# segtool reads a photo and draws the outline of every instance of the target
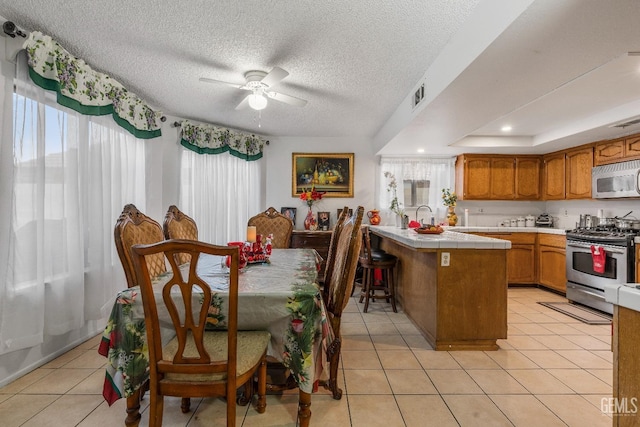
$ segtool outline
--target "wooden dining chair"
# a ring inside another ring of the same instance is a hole
[[[137,285],[133,264],[131,250],[132,246],[138,244],[147,244],[159,242],[164,240],[162,229],[158,222],[147,216],[138,210],[134,204],[126,204],[117,220],[114,230],[114,236],[115,244],[127,281],[128,287],[132,287]],[[150,272],[154,277],[167,271],[162,255],[157,255],[152,258],[152,262],[150,266]]]
[[[336,246],[344,223],[348,217],[348,206],[345,206],[340,214],[332,232],[328,250],[327,258],[323,277],[319,279],[318,283],[322,287],[323,293],[323,297],[325,304],[327,303],[328,287],[326,284],[331,276],[334,269]]]
[[[150,375],[150,387],[149,426],[162,426],[164,396],[178,396],[201,397],[221,396],[226,399],[227,427],[236,426],[236,389],[250,381],[257,372],[258,379],[258,396],[256,408],[259,413],[264,413],[266,406],[266,353],[271,333],[264,331],[238,331],[238,274],[239,253],[236,247],[221,246],[190,240],[169,240],[149,245],[135,245],[132,249],[136,274],[142,296],[149,353]],[[227,327],[225,331],[205,331],[207,315],[213,296],[209,286],[196,272],[198,263],[204,254],[230,257]],[[154,294],[151,258],[161,255],[170,265],[168,281],[157,291],[159,295]],[[170,324],[176,336],[163,346],[159,315],[165,306],[171,320],[162,325]],[[176,260],[182,254],[187,254],[191,261],[185,278]],[[203,302],[195,308],[192,303],[197,300]],[[199,293],[197,299],[193,292]]]
[[[163,224],[163,232],[165,240],[174,239],[198,240],[198,231],[196,223],[192,218],[188,216],[178,209],[175,205],[171,205],[168,209]],[[186,254],[180,254],[179,264],[183,264],[190,261]]]
[[[272,234],[273,238],[271,243],[273,248],[289,248],[291,243],[291,237],[293,229],[293,224],[290,218],[288,218],[275,210],[272,206],[265,211],[250,218],[247,225],[256,227],[256,233],[265,236]]]
[[[337,384],[338,372],[341,349],[341,334],[340,330],[342,313],[349,301],[354,282],[362,240],[362,231],[361,227],[364,210],[363,206],[359,206],[355,214],[346,220],[343,225],[337,240],[334,266],[327,283],[328,289],[326,305],[327,313],[335,338],[327,350],[327,355],[330,366],[330,377],[325,387],[332,391],[334,399],[341,399],[342,391]]]

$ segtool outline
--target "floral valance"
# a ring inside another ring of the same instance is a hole
[[[93,70],[82,60],[74,57],[50,37],[34,30],[23,46],[28,55],[29,74],[34,83],[45,89],[56,91],[58,103],[85,115],[104,115],[111,114],[116,122],[135,136],[145,139],[161,136],[160,121],[162,113],[151,108],[142,100],[109,76]]]
[[[181,145],[186,148],[201,154],[219,154],[227,151],[232,155],[248,161],[258,160],[262,157],[263,147],[267,141],[260,136],[227,128],[206,124],[195,124],[185,120],[181,122],[180,138],[181,136]]]

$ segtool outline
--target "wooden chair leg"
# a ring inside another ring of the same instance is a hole
[[[327,350],[327,357],[329,361],[329,367],[330,369],[328,382],[325,384],[325,388],[331,391],[334,399],[336,400],[340,400],[342,395],[342,390],[338,386],[338,381],[339,364],[341,349],[341,338],[336,337]]]
[[[309,427],[310,424],[311,412],[310,408],[311,404],[311,397],[310,393],[307,393],[300,390],[299,393],[298,419],[299,427]]]
[[[267,367],[266,359],[264,357],[258,370],[258,391],[257,413],[264,413],[266,408],[266,389]]]
[[[125,425],[128,427],[138,427],[141,416],[139,411],[140,407],[140,400],[141,392],[140,388],[136,390],[132,396],[127,397],[126,402],[126,410],[127,416],[125,420]]]
[[[388,288],[393,311],[393,312],[397,313],[397,310],[395,298],[395,291],[394,268],[392,268],[387,270],[388,281],[387,284]]]
[[[190,410],[190,398],[186,397],[183,397],[181,400],[181,409],[182,413],[188,413]]]

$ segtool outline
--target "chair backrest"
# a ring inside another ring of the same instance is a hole
[[[131,247],[137,244],[147,244],[159,242],[164,240],[162,229],[158,222],[140,212],[134,204],[126,204],[116,223],[114,230],[114,238],[117,251],[126,276],[128,287],[132,287],[137,285],[132,258]],[[150,271],[154,277],[166,271],[166,267],[164,259],[160,254],[151,258]]]
[[[325,304],[327,300],[326,298],[328,289],[327,284],[331,276],[334,269],[335,261],[335,247],[337,244],[341,230],[344,223],[348,217],[348,206],[345,206],[339,215],[338,219],[332,232],[325,266],[325,270],[324,275],[322,281],[325,286],[324,286],[323,292],[324,290]]]
[[[178,209],[175,205],[171,205],[168,209],[163,224],[164,239],[175,239],[198,240],[198,230],[195,221]],[[178,261],[181,265],[190,261],[186,254],[181,254]]]
[[[371,243],[369,226],[363,226],[363,234],[362,232],[363,243],[361,248],[360,255],[364,262],[366,261],[369,265],[373,264],[371,249]]]
[[[273,248],[290,248],[291,238],[293,228],[293,224],[290,218],[288,218],[275,210],[272,206],[266,210],[266,211],[256,215],[249,219],[248,224],[250,226],[256,226],[256,233],[265,236],[273,234],[272,245]]]
[[[336,336],[340,338],[340,325],[341,315],[348,302],[354,283],[355,276],[360,250],[362,243],[362,231],[361,227],[364,208],[359,206],[356,213],[345,221],[337,241],[335,249],[335,261],[333,270],[331,276],[324,285],[329,287],[327,298],[326,305],[332,327]]]
[[[217,394],[235,397],[236,387],[237,347],[238,273],[239,252],[236,247],[217,246],[202,242],[190,240],[168,240],[150,245],[135,245],[132,249],[132,255],[143,301],[149,356],[151,387],[159,393],[164,394],[159,381],[168,374],[180,374],[180,377],[172,376],[172,384],[168,388],[167,393],[175,392],[176,382],[180,383],[182,387],[205,388],[209,395]],[[210,287],[196,272],[198,262],[203,254],[230,257],[227,328],[227,355],[221,350],[218,359],[206,351],[204,341],[205,329],[208,310],[211,304],[212,294]],[[159,315],[159,308],[163,305],[168,311],[177,340],[177,348],[172,358],[163,353]],[[149,258],[161,255],[170,265],[168,280],[162,287],[162,301],[158,303],[155,298],[160,298],[160,294],[155,296],[153,286],[153,275],[150,269]],[[188,268],[188,274],[182,273],[179,265],[175,260],[185,253],[192,261]],[[195,301],[202,301],[200,308],[194,308],[191,304]],[[209,374],[224,374],[204,380],[203,376]],[[197,376],[189,379],[189,373]]]

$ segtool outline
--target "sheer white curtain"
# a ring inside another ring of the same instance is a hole
[[[87,320],[105,317],[105,309],[125,282],[113,243],[113,225],[124,204],[131,201],[144,209],[144,143],[102,123],[100,118],[80,115],[55,103],[55,95],[32,84],[27,75],[26,58],[22,53],[19,57],[13,97],[13,146],[4,143],[0,160],[4,178],[9,178],[10,185],[2,185],[3,208],[0,212],[0,240],[2,259],[0,263],[0,354],[41,344],[51,335],[59,335],[82,327]]]
[[[455,181],[455,157],[439,158],[406,158],[382,157],[380,161],[380,171],[379,206],[388,214],[391,201],[393,196],[391,192],[387,191],[390,179],[384,176],[384,172],[389,172],[395,176],[398,185],[397,192],[398,201],[404,208],[405,204],[402,182],[406,180],[420,181],[429,181],[429,191],[428,204],[432,209],[437,218],[443,219],[445,211],[441,196],[443,188],[450,188],[453,192]]]
[[[217,154],[199,154],[183,148],[181,162],[181,175],[179,195],[180,209],[195,220],[198,226],[200,240],[216,244],[225,244],[230,241],[246,240],[246,230],[248,219],[260,211],[261,161],[245,161],[227,153]]]

